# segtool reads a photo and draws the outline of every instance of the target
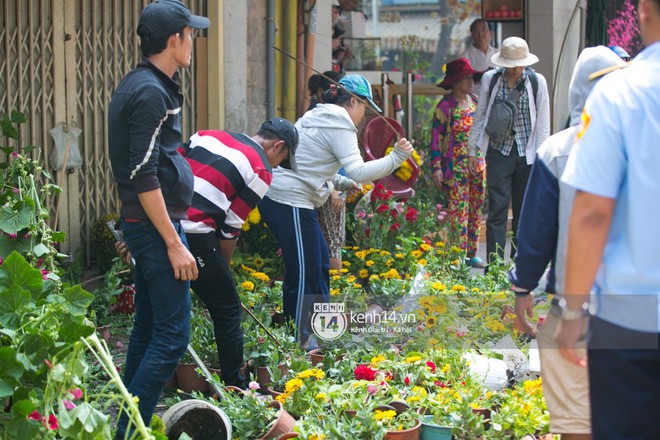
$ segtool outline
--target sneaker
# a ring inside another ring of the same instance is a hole
[[[487,265],[482,259],[477,256],[468,259],[466,259],[465,264],[470,267],[474,268],[478,268],[482,269],[487,267]]]

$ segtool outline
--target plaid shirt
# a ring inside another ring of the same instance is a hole
[[[520,77],[516,82],[514,89],[520,86],[521,90],[517,105],[518,111],[514,124],[514,135],[500,144],[491,144],[490,146],[499,151],[505,156],[509,156],[515,142],[517,146],[518,154],[521,158],[525,156],[525,150],[531,134],[532,126],[531,122],[529,96],[527,89],[524,85],[528,75],[527,69],[525,69]],[[501,99],[505,99],[509,98],[512,92],[506,85],[506,80],[503,73],[499,86],[497,98]]]

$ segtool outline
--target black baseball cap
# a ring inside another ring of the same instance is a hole
[[[279,117],[274,117],[263,123],[259,131],[270,131],[285,142],[289,150],[289,156],[281,162],[279,166],[289,169],[293,171],[297,171],[297,164],[295,160],[295,154],[299,141],[299,136],[296,127],[287,120]]]
[[[207,17],[192,15],[188,7],[179,0],[156,0],[155,2],[148,5],[144,8],[140,16],[137,31],[139,36],[147,41],[157,38],[167,37],[180,31],[183,27],[188,26],[198,29],[205,29],[209,27],[210,21]]]

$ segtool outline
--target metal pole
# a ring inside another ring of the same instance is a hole
[[[272,48],[275,42],[275,0],[268,0],[267,9],[267,15],[266,19],[267,23],[267,64],[266,68],[267,72],[267,120],[275,116],[275,55]]]
[[[384,116],[390,117],[389,110],[390,105],[389,92],[389,85],[388,83],[389,77],[387,73],[382,73],[381,75],[382,95],[381,104]]]
[[[412,114],[413,108],[413,82],[412,80],[413,76],[412,72],[408,72],[407,75],[407,85],[406,83],[407,91],[406,116],[406,120],[407,138],[411,140],[412,139],[413,123],[413,118]]]

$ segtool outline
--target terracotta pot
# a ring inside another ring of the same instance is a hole
[[[472,411],[475,414],[479,414],[483,416],[484,420],[484,426],[485,430],[490,428],[490,424],[491,410],[486,408],[473,408]]]
[[[393,401],[388,404],[396,410],[397,414],[399,414],[406,411],[410,409],[410,406],[406,403],[402,401]]]
[[[292,433],[288,433],[280,435],[277,439],[278,440],[283,440],[295,438],[298,438],[298,434],[294,432],[290,432]]]
[[[322,353],[321,349],[315,349],[308,352],[312,365],[315,366],[320,363],[323,363],[324,355],[324,353]]]
[[[177,439],[184,431],[193,438],[207,438],[208,436],[220,440],[232,440],[232,429],[230,420],[224,412],[210,403],[205,401],[195,400],[185,400],[176,404],[166,411],[162,418],[162,420],[166,428],[165,434],[170,438]]]
[[[176,389],[178,386],[177,378],[176,374],[176,370],[175,370],[167,381],[164,386],[164,388],[173,389],[171,388]]]
[[[195,371],[197,367],[195,364],[179,364],[176,369],[176,375],[178,388],[187,393],[190,393],[194,391],[207,392],[209,388],[205,377],[199,374]]]
[[[278,414],[275,423],[269,430],[260,440],[276,439],[280,435],[292,432],[293,428],[295,424],[295,420],[282,406],[281,402],[273,400],[275,401],[270,402],[270,406],[278,410]]]
[[[421,422],[418,421],[417,425],[412,428],[406,430],[398,431],[387,431],[384,437],[384,440],[419,440],[420,436]]]
[[[265,393],[267,390],[268,385],[273,381],[268,371],[267,367],[257,367],[256,374],[256,380],[260,386],[260,390]],[[283,364],[279,364],[278,368],[283,376],[289,373],[288,365]]]
[[[268,386],[267,391],[273,398],[274,399],[278,396],[283,394],[283,392],[278,391],[269,387]]]

